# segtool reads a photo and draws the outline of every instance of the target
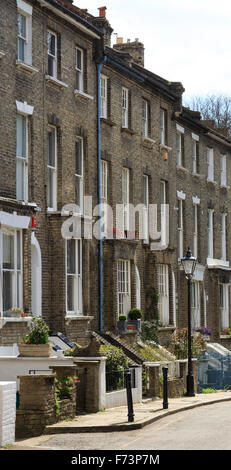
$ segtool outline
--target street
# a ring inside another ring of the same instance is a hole
[[[226,402],[205,406],[166,417],[155,423],[137,431],[105,433],[67,434],[48,436],[44,436],[17,443],[14,449],[32,448],[36,450],[119,450],[123,451],[140,450],[231,450],[231,423],[230,418],[231,410],[231,406],[230,402]]]

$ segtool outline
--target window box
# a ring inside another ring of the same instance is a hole
[[[20,70],[21,70],[30,75],[32,75],[39,72],[39,70],[35,67],[19,60],[17,60],[16,63],[17,68]]]
[[[45,80],[46,80],[48,84],[54,85],[56,88],[63,89],[67,88],[68,86],[67,84],[61,81],[54,77],[49,75],[45,75]]]
[[[49,357],[52,355],[53,347],[51,343],[43,344],[30,344],[18,343],[19,357]]]
[[[19,311],[17,311],[11,309],[7,310],[4,314],[4,317],[13,318],[21,318],[21,312]]]

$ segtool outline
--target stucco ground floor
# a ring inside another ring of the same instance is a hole
[[[53,214],[39,212],[36,204],[25,205],[0,199],[0,345],[10,345],[18,341],[26,332],[29,325],[31,315],[42,315],[52,332],[62,332],[71,340],[83,345],[87,343],[90,331],[99,329],[101,324],[103,331],[116,331],[119,315],[128,313],[131,308],[138,307],[143,311],[143,319],[150,319],[158,312],[161,324],[160,333],[160,340],[163,345],[168,345],[170,336],[176,328],[187,328],[187,283],[181,266],[176,255],[176,249],[170,247],[163,251],[151,251],[151,245],[135,238],[117,239],[104,239],[102,245],[102,257],[99,259],[99,241],[95,239],[87,239],[83,237],[64,239],[62,235],[63,218],[60,212]],[[230,292],[230,269],[227,262],[223,263],[219,260],[207,260],[202,264],[198,263],[192,283],[191,302],[192,328],[205,327],[211,330],[211,341],[220,342],[229,348],[231,344],[230,336],[226,334],[231,323]],[[16,308],[21,310],[21,315],[14,313]],[[102,260],[101,280],[99,265]]]

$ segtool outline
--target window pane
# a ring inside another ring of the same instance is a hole
[[[19,231],[17,231],[17,269],[20,270],[21,270],[21,235]]]
[[[75,152],[75,174],[78,175],[82,175],[82,141],[83,140],[79,139],[76,141]]]
[[[71,274],[75,274],[76,272],[76,253],[75,249],[76,247],[75,240],[71,239],[72,240],[67,240],[67,273]]]
[[[74,276],[67,276],[67,307],[68,311],[73,312],[75,311],[75,280]]]
[[[17,115],[16,122],[16,147],[17,157],[24,158],[26,158],[26,137],[27,123],[27,119],[26,117],[21,115]]]
[[[13,306],[13,273],[9,271],[4,271],[3,274],[3,312],[5,312]]]
[[[56,150],[56,134],[55,129],[48,131],[48,165],[54,168],[55,168],[56,164],[55,152]]]
[[[14,269],[14,236],[12,235],[4,234],[3,232],[3,269]]]
[[[78,49],[76,51],[76,65],[77,69],[81,71],[82,69],[82,51]]]
[[[22,37],[22,38],[26,39],[26,17],[24,15],[20,14],[18,14],[18,18],[17,22],[18,28],[18,36]]]
[[[49,32],[48,33],[48,53],[51,55],[55,57],[56,53],[56,36]]]
[[[25,61],[25,41],[23,39],[19,38],[18,39],[18,60],[23,61]]]
[[[24,165],[24,161],[19,159],[18,158],[16,165],[16,196],[17,200],[24,200],[24,183],[25,185],[24,176],[24,170],[25,172]]]

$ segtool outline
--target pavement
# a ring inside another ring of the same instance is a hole
[[[206,406],[221,402],[231,401],[231,390],[226,391],[217,391],[216,393],[204,394],[196,394],[195,397],[189,397],[173,398],[168,400],[168,409],[163,409],[163,402],[161,399],[145,400],[141,403],[134,404],[134,422],[128,422],[128,410],[126,406],[119,407],[108,409],[97,413],[77,415],[73,420],[65,420],[53,425],[47,426],[43,436],[22,440],[16,441],[14,446],[9,448],[16,450],[31,449],[42,450],[42,445],[51,435],[69,433],[90,433],[127,431],[140,429],[164,417],[201,406]]]

